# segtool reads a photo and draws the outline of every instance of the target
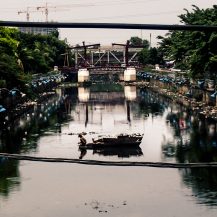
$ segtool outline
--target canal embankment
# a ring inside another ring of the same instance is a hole
[[[194,84],[190,83],[188,79],[181,79],[179,78],[175,80],[165,75],[161,76],[157,74],[139,80],[135,82],[127,83],[127,85],[132,85],[136,86],[140,88],[147,88],[154,92],[156,92],[162,96],[195,112],[196,112],[203,117],[217,121],[217,104],[215,88],[208,86],[207,87]],[[42,104],[48,100],[51,96],[55,95],[55,88],[59,85],[64,83],[64,79],[60,73],[43,76],[37,77],[30,83],[32,91],[34,95],[34,99],[27,98],[25,94],[22,94],[19,90],[15,89],[12,91],[6,91],[5,88],[0,90],[0,98],[1,104],[6,111],[0,113],[1,127],[7,126],[23,114],[34,109],[38,104]]]
[[[6,127],[12,123],[18,118],[27,112],[34,110],[37,105],[45,103],[48,99],[56,94],[55,89],[63,82],[64,78],[59,71],[54,73],[49,73],[45,75],[38,75],[33,78],[27,85],[26,83],[26,88],[28,93],[23,93],[20,89],[16,88],[9,90],[6,88],[0,88],[0,127],[2,128]]]
[[[145,88],[147,88],[167,98],[176,103],[186,107],[187,108],[195,112],[196,112],[203,117],[217,121],[217,107],[216,92],[214,87],[202,87],[198,85],[194,84],[191,84],[186,80],[182,82],[179,81],[179,83],[173,82],[167,79],[163,79],[158,77],[157,77],[152,78],[147,80],[143,80],[135,83],[138,87]]]

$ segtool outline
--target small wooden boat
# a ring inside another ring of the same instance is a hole
[[[139,134],[122,134],[112,137],[102,137],[95,140],[94,138],[92,143],[88,143],[84,145],[80,145],[79,148],[94,149],[108,147],[138,147],[140,144],[143,137],[143,135]]]

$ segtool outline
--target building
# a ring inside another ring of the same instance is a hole
[[[24,33],[36,34],[47,35],[52,33],[53,32],[58,31],[58,29],[57,28],[53,28],[39,27],[19,27],[19,30]]]

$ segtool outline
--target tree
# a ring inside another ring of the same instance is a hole
[[[143,64],[144,64],[144,65],[149,63],[149,52],[147,48],[146,48],[142,49],[142,50],[139,54],[139,62]]]
[[[17,80],[18,75],[20,71],[15,53],[16,53],[16,50],[17,40],[14,38],[18,30],[10,28],[0,27],[0,54],[1,52],[0,59],[0,80],[4,80],[8,88],[9,87],[13,87]]]
[[[58,39],[58,32],[54,32],[53,34],[49,35],[41,35],[27,34],[20,32],[16,29],[3,27],[0,27],[0,80],[2,80],[0,83],[6,83],[7,87],[10,88],[16,86],[24,87],[27,80],[31,74],[38,73],[46,73],[52,70],[54,65],[63,65],[63,58],[60,54],[64,53],[68,46],[65,42]]]
[[[164,63],[162,54],[161,53],[158,48],[154,47],[152,48],[150,48],[149,51],[149,64],[155,65],[156,64],[162,64]]]
[[[211,78],[215,78],[217,71],[217,33],[212,32],[186,31],[171,31],[164,37],[157,37],[161,40],[159,44],[160,45],[160,49],[163,53],[165,59],[170,60],[175,60],[176,66],[178,65],[181,69],[190,69],[192,77],[196,78],[199,77],[203,77],[207,75]],[[192,13],[186,9],[184,9],[186,13],[179,15],[181,22],[187,25],[217,25],[217,5],[215,5],[211,8],[204,9],[200,9],[196,6],[192,4]]]
[[[136,36],[132,37],[130,39],[130,45],[135,46],[143,46],[145,48],[149,48],[149,42],[147,40],[143,40],[140,38]]]
[[[153,65],[158,64],[162,64],[164,63],[162,54],[161,53],[158,49],[159,48],[154,47],[149,49],[145,48],[139,53],[139,62],[145,65],[145,64],[149,64]]]

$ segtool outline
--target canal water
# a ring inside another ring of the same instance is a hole
[[[189,110],[176,104],[154,92],[148,89],[134,86],[125,86],[118,84],[95,84],[89,87],[62,86],[57,89],[55,94],[44,103],[36,106],[6,129],[1,130],[0,151],[6,153],[14,153],[38,157],[69,158],[88,160],[115,161],[139,161],[162,162],[191,162],[217,162],[217,136],[216,123],[210,120],[206,120]],[[0,216],[8,217],[21,216],[29,216],[33,217],[42,216],[50,217],[89,216],[140,216],[157,217],[161,216],[174,217],[188,216],[193,217],[200,216],[213,217],[217,215],[217,169],[184,169],[108,166],[101,166],[59,163],[53,163],[22,161],[11,160],[6,158],[0,158]],[[121,133],[139,133],[144,135],[139,148],[123,148],[92,150],[83,151],[78,149],[79,135],[83,131],[88,142],[99,136],[108,135],[115,135]]]

